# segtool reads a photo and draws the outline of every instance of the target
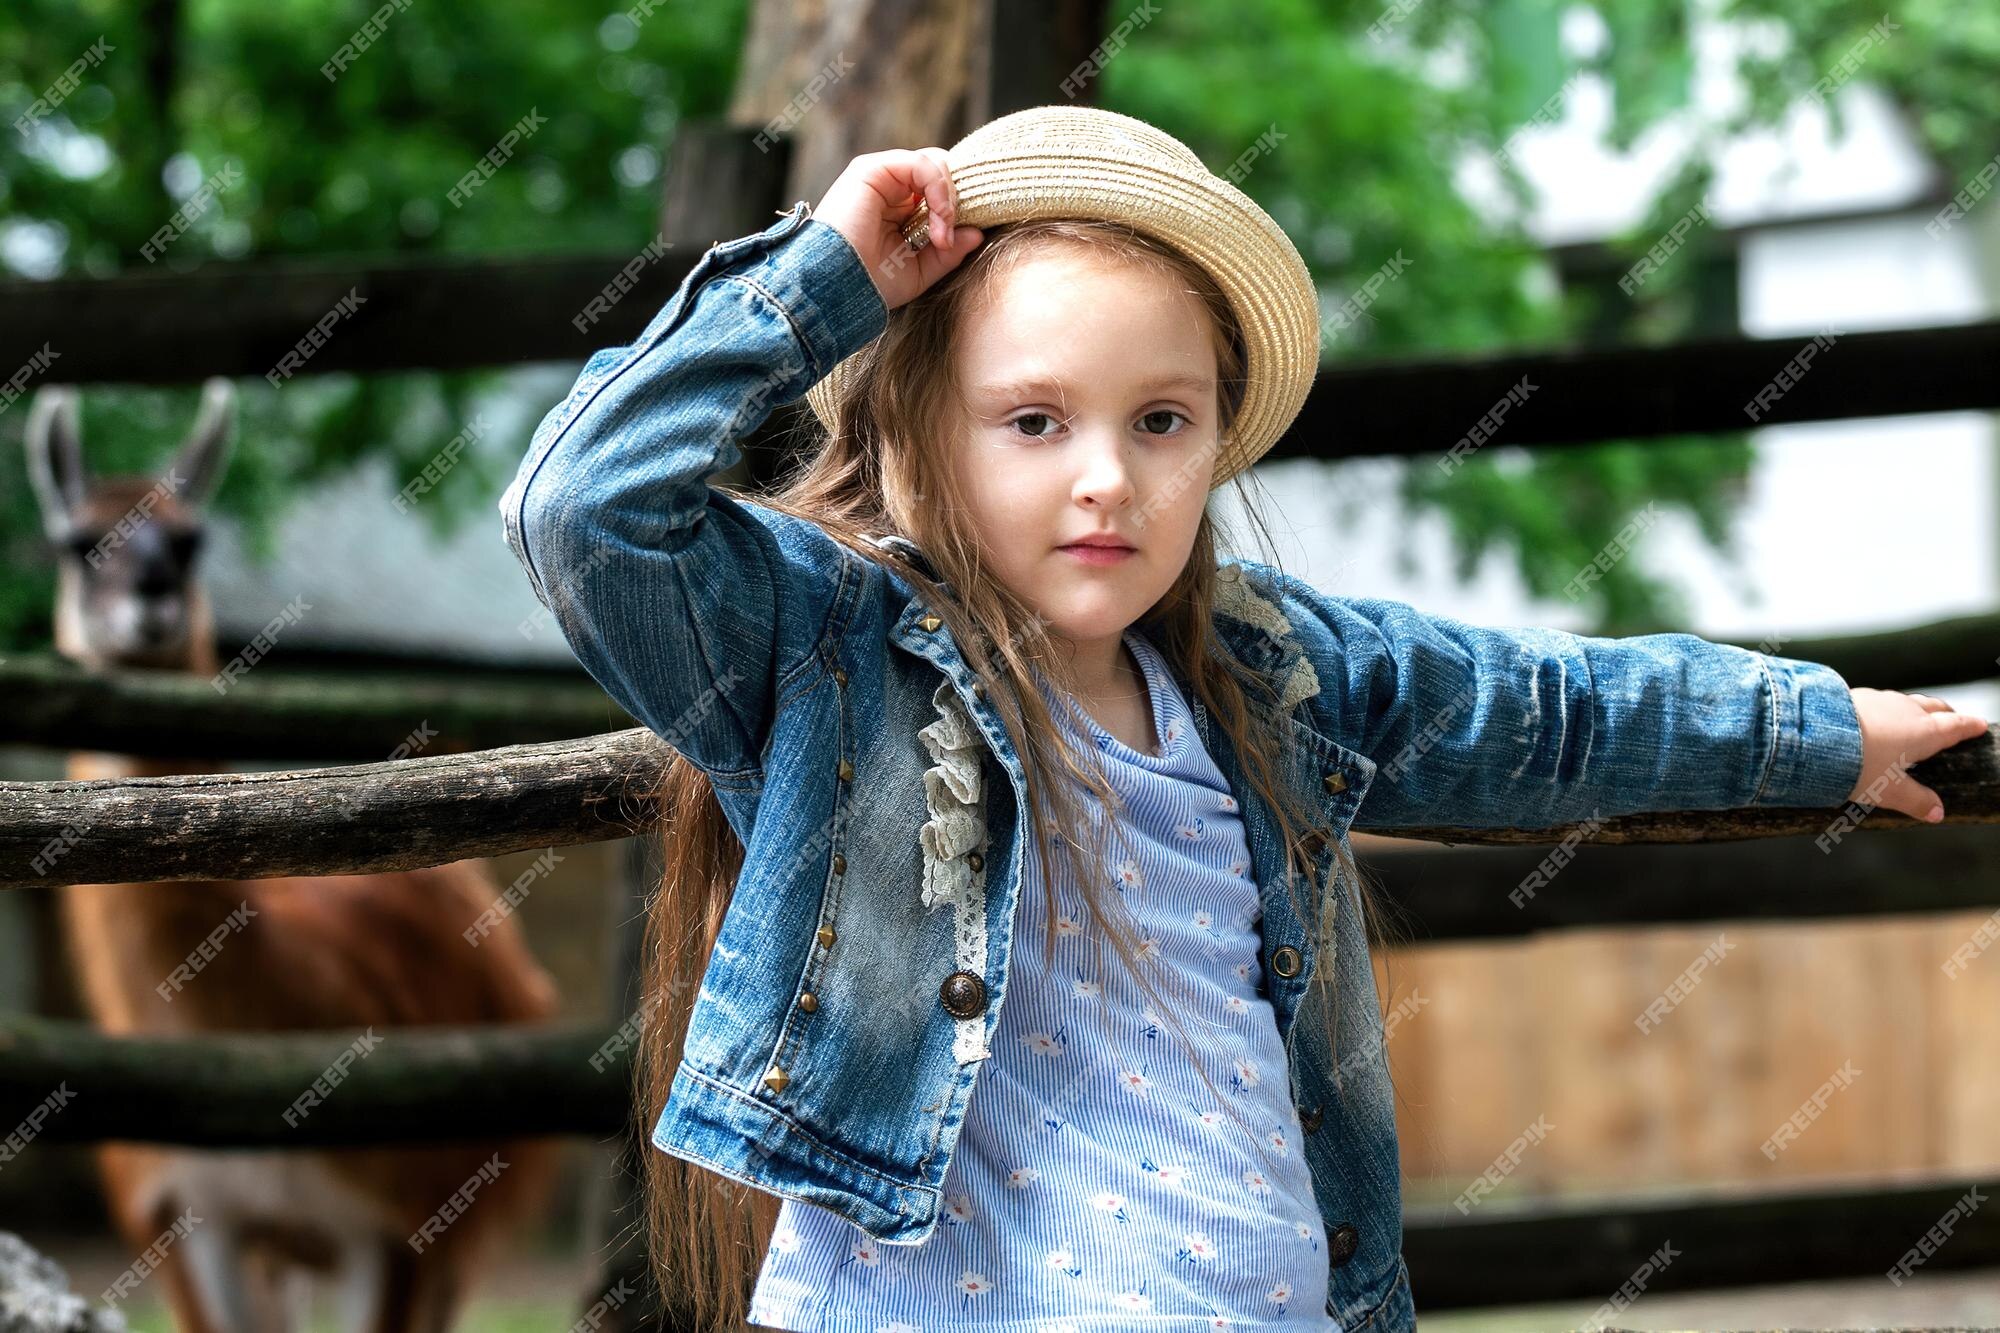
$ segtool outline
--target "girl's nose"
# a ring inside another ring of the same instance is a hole
[[[1133,483],[1123,439],[1114,431],[1092,430],[1079,432],[1075,442],[1079,468],[1073,490],[1076,500],[1091,500],[1106,507],[1126,503],[1133,495]]]

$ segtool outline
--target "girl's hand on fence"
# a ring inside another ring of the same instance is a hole
[[[1943,819],[1943,806],[1937,793],[1908,776],[1908,767],[1988,730],[1986,718],[1956,712],[1948,702],[1930,696],[1858,687],[1850,690],[1863,737],[1862,774],[1848,800],[1888,808],[1931,823]]]
[[[854,157],[813,210],[813,216],[841,233],[859,255],[889,310],[905,304],[957,266],[984,237],[979,227],[954,227],[958,203],[944,148],[930,147],[917,150],[888,150]],[[929,245],[912,252],[903,236],[903,226],[915,212],[920,198],[928,206]]]

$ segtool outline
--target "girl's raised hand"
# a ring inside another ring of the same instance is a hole
[[[947,155],[941,147],[914,150],[889,150],[857,156],[850,162],[813,210],[814,217],[839,231],[859,255],[889,310],[906,303],[956,267],[984,236],[977,227],[955,227],[958,198],[949,175]],[[920,251],[910,250],[901,229],[915,211],[920,198],[927,204],[930,243]]]
[[[1937,793],[1907,775],[1908,767],[1989,729],[1986,719],[1954,711],[1948,702],[1930,696],[1858,687],[1850,690],[1863,737],[1862,774],[1848,800],[1892,809],[1930,823],[1943,820],[1943,806]]]

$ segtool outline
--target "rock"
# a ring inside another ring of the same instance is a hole
[[[128,1333],[123,1315],[112,1308],[92,1304],[69,1290],[67,1275],[59,1264],[33,1250],[24,1240],[10,1232],[0,1231],[0,1333]]]

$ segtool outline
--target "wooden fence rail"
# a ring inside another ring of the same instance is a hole
[[[429,670],[299,671],[274,656],[218,693],[209,680],[180,673],[129,669],[85,669],[51,652],[0,654],[0,695],[10,702],[0,718],[0,743],[190,757],[367,760],[394,753],[420,724],[427,729],[422,752],[464,751],[576,737],[631,727],[635,722],[578,667],[564,673],[488,670],[442,663]],[[1992,677],[2000,638],[2000,614],[1988,613],[1850,635],[1711,640],[1826,663],[1851,683],[1887,689],[1931,688]]]
[[[208,678],[178,672],[129,668],[86,669],[52,652],[0,655],[0,693],[9,703],[0,721],[0,742],[70,750],[230,759],[376,759],[398,752],[457,752],[585,736],[630,727],[636,722],[580,670],[567,679],[515,679],[449,670],[430,672],[291,672],[271,661],[217,690]]]
[[[649,729],[639,726],[605,736],[331,768],[47,782],[0,782],[0,888],[85,883],[352,873],[431,866],[462,858],[606,840],[650,829],[657,813],[646,799],[673,751]],[[1672,843],[1819,835],[1840,819],[1847,828],[1931,829],[1895,812],[1769,808],[1644,814],[1604,819],[1584,839],[1592,844]],[[1911,767],[1912,776],[1939,791],[1952,824],[2000,824],[2000,737],[1989,733]],[[1559,825],[1543,829],[1427,827],[1373,829],[1381,835],[1452,844],[1560,844],[1583,826]]]
[[[360,1058],[342,1059],[367,1041],[367,1033],[215,1035],[198,1038],[109,1038],[86,1025],[13,1018],[0,1024],[0,1125],[31,1126],[35,1143],[135,1141],[203,1146],[294,1148],[461,1141],[471,1126],[482,1137],[620,1133],[630,1118],[631,1028],[400,1029],[380,1034]],[[1550,1201],[1495,1197],[1462,1216],[1452,1206],[1410,1206],[1405,1213],[1405,1256],[1426,1309],[1602,1297],[1618,1290],[1647,1257],[1669,1244],[1673,1260],[1649,1276],[1646,1290],[1659,1292],[1888,1272],[1970,1191],[1981,1200],[2000,1187],[2000,1176],[1961,1180],[1713,1189],[1659,1196]],[[1951,1240],[1921,1261],[1927,1274],[1982,1266],[2000,1251],[2000,1212],[1975,1207],[1958,1219]]]
[[[59,354],[65,383],[192,383],[212,374],[261,379],[315,321],[346,298],[361,297],[341,336],[324,344],[299,370],[303,374],[465,369],[545,361],[583,361],[593,350],[634,340],[699,258],[708,240],[677,240],[649,263],[624,254],[488,259],[426,257],[356,262],[296,261],[209,265],[191,272],[0,282],[0,366],[29,365],[45,346]],[[1807,372],[1751,417],[1745,409],[1817,334],[1770,338],[1708,337],[1669,344],[1518,349],[1464,356],[1337,364],[1321,371],[1301,413],[1266,457],[1434,456],[1455,443],[1511,390],[1526,397],[1480,444],[1574,445],[1810,421],[2000,408],[2000,320],[1908,330],[1837,331]],[[634,286],[600,316],[582,312],[629,268]]]

